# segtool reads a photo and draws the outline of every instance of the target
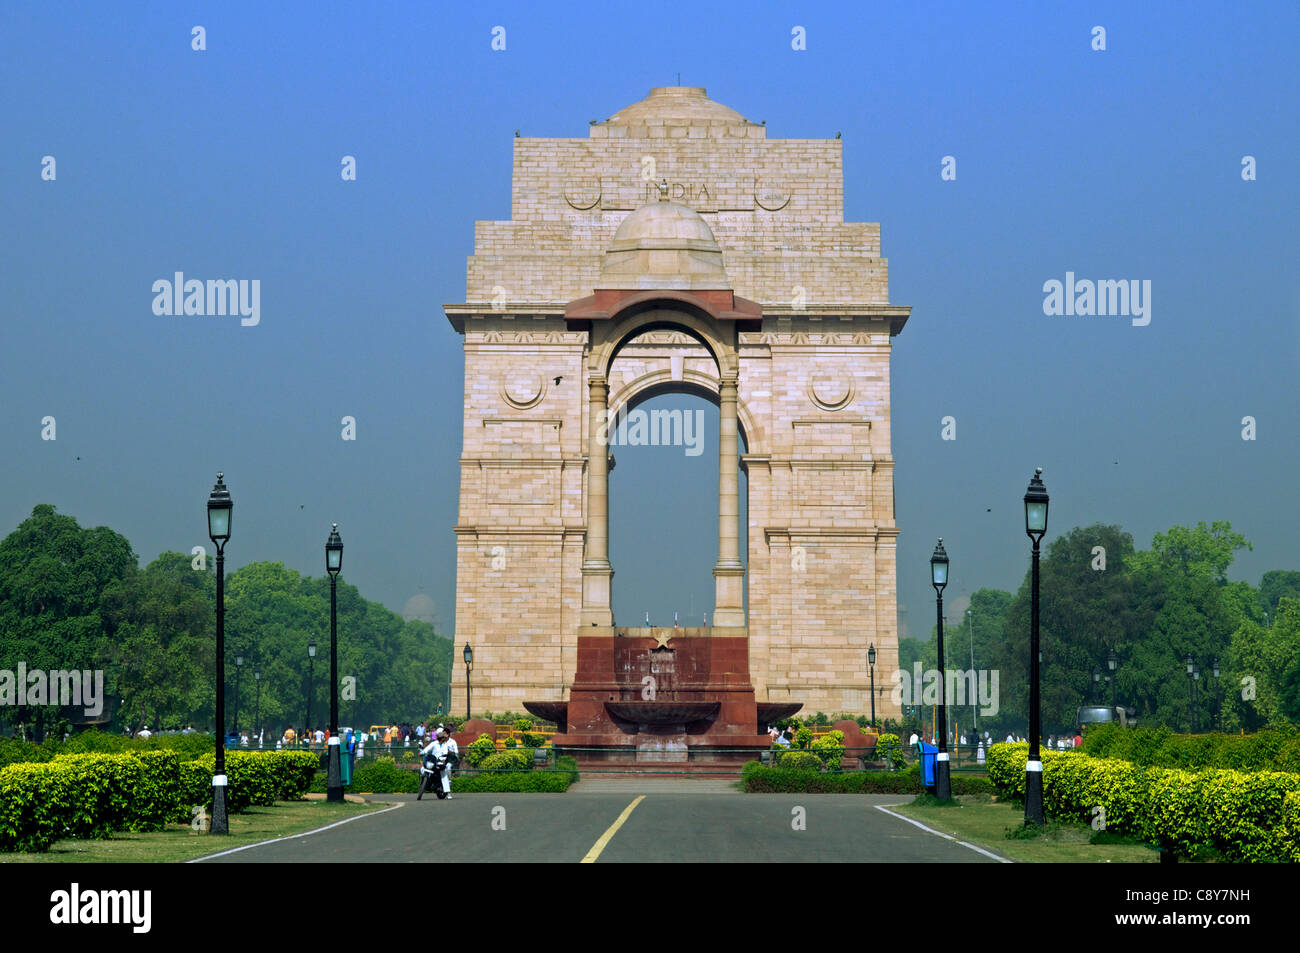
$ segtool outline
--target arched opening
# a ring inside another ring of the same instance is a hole
[[[720,560],[720,481],[721,414],[719,367],[735,360],[715,337],[661,310],[621,327],[608,352],[609,405],[609,446],[616,468],[608,477],[609,551],[615,574],[611,599],[615,626],[626,627],[655,626],[712,624],[719,593],[713,571]],[[742,567],[747,553],[747,478],[742,471],[737,478],[736,525]],[[737,456],[748,451],[746,427],[737,411]]]
[[[646,387],[620,406],[610,406],[614,414],[609,446],[617,468],[609,476],[610,561],[615,569],[613,584],[614,625],[622,627],[645,626],[647,613],[652,626],[673,626],[675,619],[683,627],[702,626],[713,622],[715,595],[714,567],[718,559],[720,410],[717,394],[695,384],[672,382]],[[740,558],[747,567],[748,480],[742,468],[739,477]],[[741,427],[739,454],[747,453],[746,435]]]

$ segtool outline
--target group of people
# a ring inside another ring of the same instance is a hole
[[[785,748],[792,747],[794,736],[794,728],[787,727],[784,731],[774,726],[769,726],[768,733],[774,745]]]

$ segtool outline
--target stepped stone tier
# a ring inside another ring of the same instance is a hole
[[[867,646],[876,645],[877,717],[900,715],[887,690],[897,666],[896,539],[890,424],[890,351],[910,309],[890,303],[879,224],[844,222],[841,139],[768,139],[767,129],[690,87],[667,87],[587,128],[584,138],[515,138],[511,218],[477,222],[464,302],[443,307],[464,342],[465,380],[457,568],[456,642],[475,650],[470,684],[475,712],[546,708],[574,739],[672,736],[663,757],[713,736],[756,744],[767,720],[791,711],[870,712]],[[615,628],[608,503],[613,464],[604,432],[608,417],[668,391],[699,395],[719,405],[719,506],[712,629],[676,630],[668,649],[707,663],[699,687],[647,698],[610,668],[620,659],[650,660],[646,630]],[[739,527],[739,471],[747,473],[748,527]],[[452,710],[465,706],[465,670],[457,666]]]

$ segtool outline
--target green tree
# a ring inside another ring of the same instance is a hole
[[[1134,645],[1148,626],[1160,597],[1129,570],[1135,555],[1131,536],[1116,525],[1096,525],[1074,528],[1048,545],[1040,566],[1040,690],[1043,730],[1046,735],[1074,729],[1078,706],[1104,700],[1104,683],[1094,684],[1091,676],[1094,666],[1105,672],[1108,654],[1113,650],[1122,661],[1117,691],[1121,701],[1137,682],[1124,668]],[[1019,591],[1005,609],[1005,635],[999,662],[1003,709],[1020,731],[1027,723],[1031,585],[1031,575],[1028,571]]]
[[[1300,571],[1271,570],[1263,574],[1259,589],[1259,600],[1270,619],[1277,615],[1280,599],[1285,598],[1300,598]]]
[[[102,594],[136,570],[136,558],[127,540],[107,527],[82,528],[73,517],[56,513],[53,505],[41,504],[33,508],[32,514],[0,543],[0,632],[0,668],[13,670],[23,661],[29,670],[94,670],[115,630],[111,620],[105,618],[100,609]],[[48,725],[60,714],[57,705],[15,707],[6,713],[12,722],[34,721],[36,736],[42,737]]]

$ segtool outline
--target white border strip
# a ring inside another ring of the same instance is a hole
[[[923,830],[954,842],[1002,863],[1013,863],[1012,860],[1002,857],[970,843],[958,840],[954,837],[928,827],[913,819],[889,810],[881,805],[875,805],[876,809],[880,810],[889,815],[907,822]]]
[[[309,836],[331,829],[356,820],[372,817],[403,807],[406,802],[398,802],[392,806],[381,810],[355,816],[309,831],[254,843],[203,856],[186,861],[186,863],[196,863],[269,844],[282,843],[288,840]]]

